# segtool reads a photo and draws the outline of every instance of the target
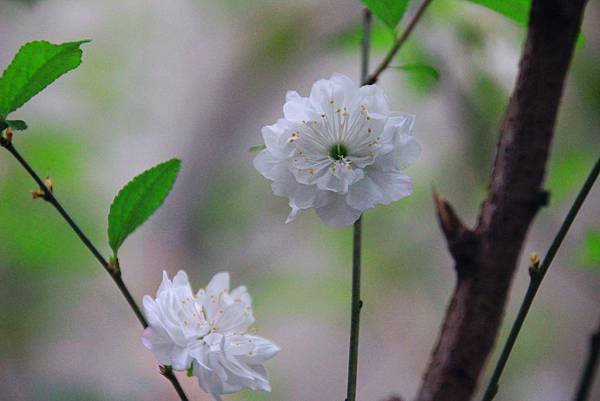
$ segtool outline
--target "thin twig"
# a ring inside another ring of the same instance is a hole
[[[359,335],[360,323],[360,313],[362,306],[362,301],[360,297],[361,273],[361,244],[362,222],[362,216],[354,223],[353,230],[353,246],[352,269],[351,322],[349,353],[348,371],[347,392],[346,401],[356,401],[356,395],[358,364]],[[363,14],[363,34],[361,50],[361,81],[364,81],[368,73],[369,63],[370,43],[372,14],[366,7]]]
[[[171,382],[181,400],[184,401],[189,401],[184,391],[176,377],[173,371],[171,366],[165,365],[160,365],[159,368],[161,374]]]
[[[571,225],[598,176],[600,169],[600,157],[596,162],[570,209],[553,241],[539,269],[534,263],[530,269],[530,282],[517,316],[503,349],[482,399],[484,401],[492,401],[498,390],[498,383],[531,305],[545,275],[549,268]]]
[[[369,9],[365,8],[363,11],[363,29],[361,45],[361,55],[360,76],[361,82],[365,82],[369,73],[370,47],[371,34],[372,14]]]
[[[592,335],[591,334],[588,354],[586,363],[582,371],[574,401],[585,401],[589,398],[589,394],[591,390],[595,374],[597,370],[598,366],[600,350],[600,325]]]
[[[376,83],[380,75],[389,65],[394,57],[409,37],[426,10],[433,0],[424,0],[421,4],[403,32],[398,36],[394,44],[385,57],[374,71],[374,72],[362,81],[364,85]]]
[[[149,326],[142,312],[122,279],[120,267],[117,260],[113,263],[109,263],[75,222],[40,177],[35,171],[16,149],[11,141],[0,136],[0,145],[9,151],[39,186],[43,199],[52,205],[64,219],[83,243],[112,278],[136,316],[139,321],[144,328]],[[167,369],[163,374],[173,385],[179,396],[182,401],[189,401],[182,389],[177,379],[171,369]]]

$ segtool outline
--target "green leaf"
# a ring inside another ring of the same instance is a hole
[[[193,367],[191,367],[187,369],[186,373],[187,377],[191,377],[195,376],[193,374]]]
[[[116,257],[119,248],[128,236],[138,228],[160,207],[171,190],[179,172],[181,162],[177,159],[173,159],[156,166],[144,172],[133,179],[118,193],[111,206],[108,218],[108,231],[109,243]]]
[[[27,129],[27,125],[25,121],[19,120],[6,120],[2,122],[7,124],[6,125],[14,130],[20,131],[25,130]]]
[[[4,118],[11,112],[19,108],[34,96],[62,75],[80,65],[82,53],[80,45],[89,41],[69,42],[57,45],[44,41],[38,41],[30,42],[21,47],[11,63],[6,69],[0,79],[0,117]]]
[[[266,145],[262,144],[258,144],[260,145],[255,145],[250,147],[249,150],[249,152],[258,152],[263,150],[266,149]]]
[[[366,5],[370,11],[386,24],[391,30],[394,30],[403,16],[408,6],[409,0],[360,0]]]
[[[439,78],[439,72],[433,67],[429,65],[421,64],[406,64],[404,65],[393,67],[410,73],[416,73],[426,75],[432,78],[437,81]]]
[[[13,129],[18,131],[27,129],[27,125],[24,121],[20,120],[5,120],[0,118],[0,131],[2,131],[9,127]]]
[[[531,7],[532,0],[466,0],[470,2],[487,8],[507,17],[517,23],[523,26],[527,24]],[[577,46],[580,47],[585,44],[585,36],[580,32],[577,38]]]
[[[469,1],[497,12],[522,25],[526,24],[528,20],[531,4],[531,0],[467,0]]]

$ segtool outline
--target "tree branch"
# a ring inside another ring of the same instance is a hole
[[[500,128],[495,160],[491,176],[488,196],[481,210],[477,226],[473,231],[476,252],[469,248],[469,242],[458,241],[453,243],[444,226],[456,216],[447,202],[436,201],[438,212],[452,254],[456,261],[457,283],[448,308],[438,342],[433,352],[418,395],[417,401],[465,401],[471,398],[482,370],[496,338],[506,302],[508,292],[527,231],[538,209],[547,202],[547,194],[541,188],[559,104],[567,71],[579,31],[586,0],[533,0],[528,32],[515,87]],[[459,227],[455,232],[469,231]],[[471,258],[456,257],[465,254]]]

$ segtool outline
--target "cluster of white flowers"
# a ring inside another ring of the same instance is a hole
[[[143,305],[149,325],[145,330],[142,337],[143,344],[154,353],[160,364],[172,366],[174,370],[183,371],[192,369],[193,375],[197,377],[201,387],[219,401],[221,395],[239,391],[244,388],[262,391],[267,391],[271,389],[263,363],[279,352],[280,348],[266,339],[252,334],[250,327],[254,322],[250,296],[244,286],[238,287],[229,292],[229,273],[219,273],[214,276],[206,288],[193,293],[186,273],[180,270],[171,281],[165,271],[155,299],[147,295],[143,298]]]
[[[263,128],[262,133],[266,148],[254,159],[254,166],[263,176],[272,181],[272,189],[275,195],[288,197],[291,210],[286,222],[294,220],[301,210],[313,208],[323,221],[333,226],[347,226],[355,222],[363,211],[379,204],[388,204],[407,196],[412,192],[412,180],[401,172],[419,157],[421,148],[413,138],[414,116],[390,111],[388,101],[382,90],[375,85],[356,86],[350,78],[336,73],[331,78],[317,81],[313,86],[309,97],[301,97],[296,91],[288,92],[283,110],[284,118],[269,126]]]
[[[254,160],[255,169],[272,182],[273,194],[289,198],[291,210],[287,222],[294,220],[301,210],[313,208],[323,221],[334,226],[347,226],[355,222],[364,210],[399,200],[412,192],[412,180],[402,172],[420,156],[421,147],[413,138],[414,116],[390,111],[387,99],[381,89],[375,85],[357,86],[346,76],[335,74],[329,79],[320,80],[314,84],[309,97],[302,97],[296,92],[288,92],[284,109],[284,118],[273,125],[264,127],[262,133],[266,147]],[[154,353],[160,363],[179,371],[190,370],[197,377],[201,387],[219,401],[222,395],[246,388],[270,392],[270,386],[263,363],[281,350],[268,340],[253,334],[249,328],[254,322],[250,297],[245,287],[239,287],[229,292],[229,273],[220,273],[214,276],[206,288],[193,293],[186,273],[180,270],[171,282],[165,272],[155,300],[145,295],[143,303],[149,325],[142,337],[143,344]]]

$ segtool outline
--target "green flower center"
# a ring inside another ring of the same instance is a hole
[[[328,154],[332,159],[337,160],[343,160],[348,154],[348,150],[345,145],[341,143],[336,143],[338,144],[335,144],[329,149]]]

